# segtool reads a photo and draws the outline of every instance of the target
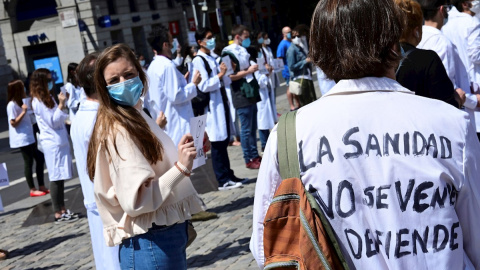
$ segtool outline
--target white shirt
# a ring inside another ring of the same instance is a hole
[[[296,136],[299,149],[301,178],[307,189],[312,186],[326,205],[323,209],[336,234],[348,260],[358,269],[480,269],[480,233],[478,229],[480,208],[480,144],[466,113],[443,102],[418,96],[391,79],[370,77],[354,80],[342,80],[320,99],[300,109],[297,114]],[[253,230],[250,248],[259,266],[263,267],[263,221],[272,198],[282,179],[279,173],[277,154],[277,132],[275,128],[270,135],[259,172],[254,201]],[[313,115],[327,115],[330,117],[310,117]],[[422,138],[431,148],[426,149]],[[449,237],[444,243],[445,231]],[[419,241],[425,241],[424,249]],[[466,268],[472,262],[474,267]],[[412,240],[415,233],[417,240]]]
[[[205,108],[207,115],[206,131],[210,140],[210,141],[217,142],[224,141],[227,137],[227,126],[230,122],[225,117],[225,110],[220,89],[222,85],[220,80],[217,75],[218,75],[219,68],[217,63],[213,57],[199,50],[197,55],[204,57],[212,71],[211,74],[207,74],[203,60],[199,57],[195,57],[192,62],[193,66],[193,75],[197,69],[201,73],[202,80],[198,86],[199,90],[206,93],[210,93],[210,99],[208,108]],[[228,107],[228,104],[224,105]]]
[[[191,101],[196,95],[196,86],[192,83],[187,84],[185,78],[177,69],[174,63],[169,59],[163,56],[159,55],[152,62],[149,67],[147,72],[149,83],[149,93],[144,97],[148,105],[149,111],[153,119],[157,118],[160,111],[163,111],[167,119],[167,124],[164,131],[170,136],[176,146],[177,146],[180,140],[183,135],[190,132],[190,119],[194,116]]]
[[[32,124],[29,116],[27,112],[17,126],[13,127],[10,122],[10,120],[15,120],[23,111],[21,107],[14,101],[10,101],[7,106],[7,110],[9,133],[9,143],[11,148],[17,148],[29,145],[35,143],[35,139]]]
[[[75,87],[72,83],[68,83],[61,87],[65,89],[65,90],[69,95],[69,97],[66,105],[69,109],[69,118],[71,122],[73,122],[75,117],[75,115],[78,109],[79,104],[85,100],[86,96],[83,88],[79,86]]]
[[[87,210],[93,210],[97,209],[93,187],[94,189],[93,183],[88,175],[87,164],[88,148],[93,129],[95,125],[99,103],[87,99],[81,103],[76,115],[78,120],[73,122],[72,123],[70,132],[75,156],[77,169],[82,189],[84,200],[84,204]]]

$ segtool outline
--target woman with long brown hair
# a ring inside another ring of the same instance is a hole
[[[186,269],[187,222],[193,214],[202,211],[202,205],[189,178],[196,152],[191,134],[182,137],[177,150],[172,140],[159,127],[156,123],[143,112],[140,97],[147,92],[147,77],[131,49],[126,44],[118,44],[106,49],[97,60],[94,80],[100,104],[95,125],[89,146],[87,162],[89,176],[94,182],[95,199],[103,223],[105,241],[108,246],[120,245],[119,258],[122,269]]]
[[[21,80],[14,80],[8,84],[7,93],[7,112],[9,124],[9,140],[11,148],[20,148],[24,162],[24,172],[27,183],[30,189],[30,196],[33,197],[46,195],[49,191],[44,184],[44,156],[37,148],[33,129],[31,121],[27,111],[28,105],[23,103],[23,101],[26,97],[24,85]],[[37,190],[34,184],[32,170],[34,159],[36,164],[36,171],[39,190]]]
[[[79,217],[65,208],[64,197],[64,180],[72,178],[72,159],[65,122],[68,115],[61,110],[65,107],[67,97],[62,93],[58,94],[59,104],[57,105],[49,92],[53,87],[52,75],[48,69],[41,68],[34,71],[31,77],[30,84],[30,88],[32,99],[32,108],[35,115],[40,132],[39,138],[39,142],[42,147],[45,157],[49,178],[51,182],[50,187],[52,203],[55,214],[55,221],[57,224],[67,222],[76,221]]]

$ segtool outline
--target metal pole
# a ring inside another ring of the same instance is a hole
[[[219,26],[220,30],[220,32],[222,40],[224,40],[225,39],[223,25],[223,18],[220,3],[220,1],[218,0],[215,1],[216,6],[217,22]]]
[[[198,25],[198,21],[196,11],[196,7],[194,1],[195,0],[191,0],[192,7],[195,23],[197,27]]]

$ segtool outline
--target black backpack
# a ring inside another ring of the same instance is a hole
[[[206,107],[209,109],[210,93],[206,93],[199,90],[197,85],[197,96],[191,100],[193,111],[195,116],[203,115]],[[193,58],[199,57],[203,60],[205,68],[209,77],[211,76],[212,71],[207,61],[203,56],[199,55],[198,55]]]

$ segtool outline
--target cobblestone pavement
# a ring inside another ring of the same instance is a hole
[[[22,227],[25,221],[32,216],[32,211],[37,211],[34,207],[42,203],[48,205],[49,195],[43,197],[29,198],[21,202],[5,207],[5,212],[0,214],[0,248],[10,250],[9,259],[0,262],[0,269],[5,270],[17,269],[26,270],[69,269],[95,269],[94,265],[87,219],[83,217],[79,221],[68,224],[56,225],[52,222],[32,226]],[[200,195],[210,210],[218,214],[218,219],[194,223],[198,236],[191,246],[187,250],[188,269],[258,269],[249,249],[249,245],[252,229],[252,212],[255,184],[258,170],[247,170],[243,161],[241,147],[228,147],[232,169],[238,177],[247,177],[252,179],[241,188],[225,191],[213,191]],[[277,95],[277,107],[279,112],[283,113],[289,110],[285,95]],[[66,182],[66,191],[77,191],[81,194],[78,179]],[[48,212],[50,207],[44,207]]]

